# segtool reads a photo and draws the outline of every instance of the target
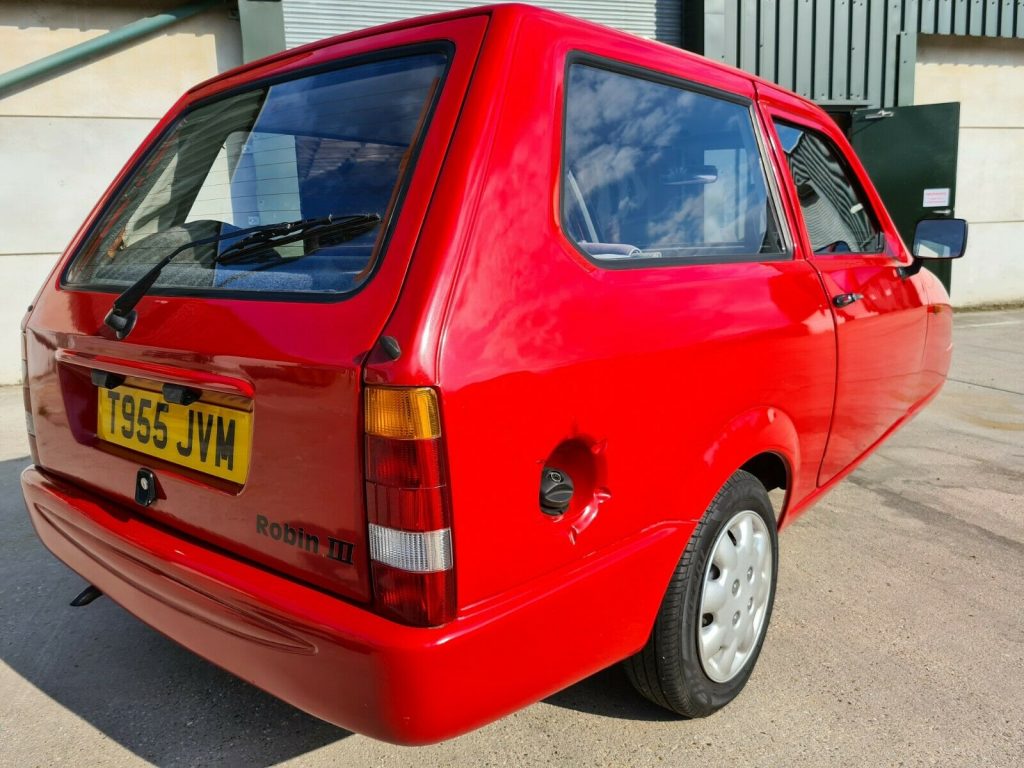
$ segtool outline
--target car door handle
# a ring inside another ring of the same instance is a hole
[[[845,293],[835,296],[832,300],[835,307],[840,308],[845,307],[859,300],[863,299],[863,295],[858,293]]]

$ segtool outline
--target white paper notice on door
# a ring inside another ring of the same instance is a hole
[[[950,188],[932,188],[923,190],[923,200],[922,207],[927,208],[948,207],[950,199]]]

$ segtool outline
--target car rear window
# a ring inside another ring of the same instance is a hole
[[[570,65],[567,85],[563,161],[562,219],[565,232],[590,259],[603,266],[630,266],[633,262],[659,259],[690,263],[781,258],[785,255],[748,103],[733,100],[655,76],[620,72],[578,61]]]
[[[446,50],[432,50],[371,60],[238,92],[193,108],[166,131],[115,196],[65,274],[65,286],[118,292],[137,280],[168,253],[195,240],[213,241],[185,249],[161,272],[153,293],[251,293],[344,295],[359,288],[373,272],[401,200],[417,148],[437,98],[448,61]],[[310,224],[312,219],[330,225],[308,228],[309,235],[280,244],[258,245],[260,239],[286,229],[267,225]],[[357,215],[363,224],[351,230],[337,224]]]

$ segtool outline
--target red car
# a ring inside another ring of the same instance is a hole
[[[520,708],[620,660],[641,694],[684,716],[705,716],[738,695],[755,664],[771,614],[778,560],[776,531],[809,507],[940,390],[950,361],[951,315],[947,294],[920,259],[959,257],[967,232],[961,220],[923,221],[911,256],[839,128],[815,105],[764,81],[676,49],[528,6],[500,5],[417,19],[326,40],[243,66],[191,89],[155,128],[84,223],[24,320],[25,404],[34,464],[21,477],[30,516],[44,545],[90,583],[78,604],[104,593],[148,624],[214,663],[320,718],[380,739],[413,745],[452,737]],[[767,490],[786,490],[774,509]]]

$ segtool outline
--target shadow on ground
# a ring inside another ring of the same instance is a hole
[[[25,512],[18,477],[28,458],[0,462],[0,617],[0,659],[16,673],[65,708],[145,760],[161,766],[203,764],[269,766],[343,739],[350,733],[305,714],[208,663],[154,631],[104,597],[82,609],[67,605],[86,583],[51,555],[37,539]]]
[[[543,700],[548,704],[584,713],[620,719],[654,722],[680,720],[680,717],[648,701],[633,688],[621,667],[617,664],[579,682],[572,686]]]

